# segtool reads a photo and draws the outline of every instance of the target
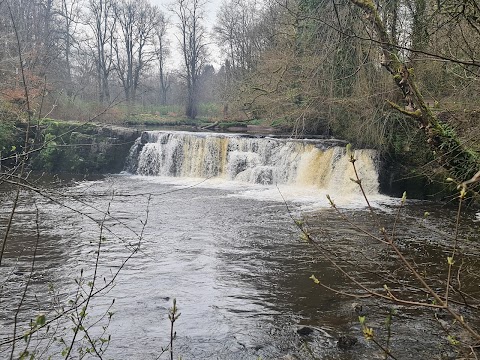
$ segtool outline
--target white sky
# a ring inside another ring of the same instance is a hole
[[[171,55],[169,61],[169,68],[173,69],[177,69],[182,66],[180,53],[178,49],[179,45],[177,40],[173,35],[176,30],[174,24],[176,21],[175,15],[170,11],[168,9],[175,0],[149,0],[154,4],[158,6],[164,13],[171,23],[169,31],[170,35],[170,41]],[[204,24],[206,27],[209,34],[211,33],[216,21],[216,13],[222,2],[222,0],[208,0],[205,7],[205,19]],[[209,47],[210,56],[209,61],[218,70],[224,60],[220,56],[220,52],[216,45],[214,44],[212,39],[210,41],[211,45]]]

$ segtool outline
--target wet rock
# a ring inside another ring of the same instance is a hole
[[[123,169],[127,155],[139,134],[138,130],[113,126],[103,126],[90,123],[83,124],[76,122],[49,120],[42,129],[41,136],[46,137],[52,137],[57,140],[39,151],[32,155],[31,169],[50,172],[54,173],[91,174],[118,173]],[[68,145],[60,149],[56,144]]]
[[[303,336],[307,336],[313,333],[314,330],[310,327],[304,326],[299,328],[295,331],[300,335]]]
[[[356,345],[358,341],[357,338],[347,335],[341,335],[338,340],[337,343],[337,345],[340,349],[345,350],[351,349],[354,345]]]
[[[368,311],[367,307],[365,305],[358,303],[352,303],[351,305],[354,312],[357,316],[366,316],[366,315]]]
[[[145,131],[141,135],[141,144],[145,144],[149,142],[149,133]]]
[[[255,351],[258,351],[264,348],[264,346],[260,344],[258,344],[253,347]]]

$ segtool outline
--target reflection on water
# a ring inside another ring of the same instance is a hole
[[[53,194],[58,204],[46,198],[24,194],[14,222],[13,235],[7,245],[7,252],[0,270],[2,280],[0,318],[2,343],[13,334],[14,316],[30,271],[32,253],[37,239],[35,202],[39,210],[39,239],[36,263],[30,287],[19,315],[19,321],[23,322],[19,334],[26,330],[25,322],[43,312],[50,320],[81,292],[76,282],[83,282],[85,292],[94,271],[100,233],[104,237],[98,263],[96,290],[109,282],[141,241],[139,249],[121,270],[114,283],[90,302],[84,327],[91,326],[91,335],[101,337],[102,327],[108,325],[107,333],[112,335],[105,357],[116,359],[155,359],[168,344],[170,331],[167,316],[173,298],[177,299],[181,314],[176,324],[175,353],[185,359],[278,359],[288,355],[303,359],[311,352],[321,359],[370,359],[376,356],[375,348],[361,339],[351,308],[351,300],[314,286],[309,276],[313,273],[329,284],[342,284],[343,278],[326,262],[321,260],[318,251],[302,241],[283,202],[234,196],[239,190],[195,186],[181,189],[176,186],[146,178],[117,176],[102,180],[84,182],[62,189],[63,195]],[[325,209],[315,214],[316,224],[326,224],[340,244],[353,235],[331,210]],[[361,340],[355,351],[342,351],[335,344],[340,333],[352,332]],[[71,341],[73,324],[66,317],[51,324],[56,337]],[[11,202],[8,193],[3,193],[1,215],[3,233]],[[38,349],[49,345],[55,359],[65,346],[58,341],[51,345],[42,341]],[[311,326],[314,332],[305,338],[295,331],[303,325]],[[9,343],[0,347],[0,358],[10,355]],[[364,211],[358,210],[354,213],[365,222],[368,218]],[[101,318],[108,310],[114,313],[109,324],[108,316]],[[293,211],[298,212],[298,206],[290,204]],[[19,353],[23,348],[23,344],[16,347]]]

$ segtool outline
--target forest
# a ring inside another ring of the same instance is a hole
[[[2,76],[0,87],[3,129],[11,128],[11,118],[37,120],[49,118],[64,120],[91,121],[120,124],[179,123],[224,123],[265,125],[294,136],[321,135],[345,139],[359,146],[379,149],[391,167],[399,167],[402,176],[414,177],[420,174],[433,182],[451,176],[460,181],[471,179],[478,169],[478,102],[480,22],[480,8],[476,1],[430,0],[284,0],[224,0],[217,9],[214,25],[209,22],[207,3],[200,0],[177,0],[160,7],[147,1],[109,0],[66,0],[18,1],[1,1],[0,30],[2,41],[0,56]]]

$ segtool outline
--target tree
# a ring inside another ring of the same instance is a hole
[[[72,71],[72,48],[76,42],[76,35],[78,23],[79,23],[78,18],[80,11],[80,4],[78,0],[61,0],[60,7],[58,13],[63,23],[63,32],[59,33],[63,41],[64,56],[65,62],[65,70],[67,94],[72,97],[72,88],[73,84]]]
[[[164,14],[159,14],[159,20],[155,29],[155,38],[154,40],[155,52],[158,62],[159,75],[160,85],[160,101],[161,105],[166,105],[167,99],[167,93],[170,86],[170,75],[166,69],[166,61],[170,53],[169,42],[167,37],[167,33],[168,23],[166,19]]]
[[[440,121],[425,100],[415,75],[414,68],[402,60],[396,42],[388,32],[385,17],[382,17],[377,7],[372,0],[350,0],[353,4],[362,10],[370,20],[369,26],[374,30],[376,35],[372,40],[381,48],[383,58],[381,64],[390,74],[403,95],[405,107],[389,100],[389,103],[393,108],[416,121],[423,131],[428,145],[434,153],[437,160],[451,175],[461,182],[472,178],[477,172],[480,167],[480,156],[464,146],[463,142],[459,139],[452,128],[447,124]],[[473,44],[465,35],[473,29],[473,35],[478,34],[480,22],[475,18],[474,23],[468,15],[468,6],[459,6],[452,4],[446,4],[447,11],[444,15],[460,29],[461,40],[457,44],[456,50],[459,57],[448,57],[440,53],[437,58],[441,58],[458,66],[462,66],[466,70],[474,67],[473,75],[477,77],[480,65],[475,59],[475,52]],[[409,49],[413,52],[425,52],[421,49]],[[462,55],[472,59],[468,61],[463,59]],[[472,4],[471,11],[476,12],[476,8]],[[429,56],[436,57],[435,53],[428,53]],[[434,31],[442,31],[441,26]],[[461,21],[463,17],[467,24]]]
[[[186,84],[187,95],[186,104],[186,116],[194,120],[197,115],[198,109],[198,90],[199,80],[203,66],[205,65],[207,60],[206,37],[206,32],[202,23],[204,14],[203,7],[205,3],[200,0],[177,0],[172,10],[177,17],[178,21],[177,26],[180,33],[179,38],[179,44],[184,63],[184,77]]]
[[[227,66],[227,83],[233,84],[229,76],[229,72],[237,73],[236,84],[241,90],[237,91],[235,105],[245,111],[247,116],[275,121],[281,120],[285,129],[292,130],[299,134],[311,133],[322,134],[330,134],[333,128],[337,135],[345,137],[347,132],[350,137],[359,139],[358,143],[364,140],[356,134],[369,134],[375,131],[365,131],[365,122],[357,121],[354,125],[352,119],[377,119],[374,114],[379,112],[373,106],[361,107],[356,106],[357,99],[373,90],[372,86],[378,78],[378,71],[369,60],[376,55],[367,47],[353,38],[343,35],[329,24],[318,20],[328,16],[330,22],[333,14],[337,13],[342,26],[350,26],[356,20],[349,8],[337,6],[333,1],[321,1],[294,1],[283,4],[272,3],[266,8],[256,12],[256,31],[251,33],[255,51],[254,65],[246,71],[229,71]],[[373,136],[368,135],[368,140],[374,142]],[[382,126],[376,122],[373,127]]]
[[[216,72],[214,66],[210,64],[206,64],[203,68],[200,76],[198,81],[200,86],[202,90],[198,98],[200,102],[207,103],[214,103],[218,97],[217,93],[218,77]]]
[[[120,34],[120,39],[116,39],[114,43],[114,47],[116,59],[116,69],[122,85],[128,105],[134,104],[138,87],[142,73],[146,68],[155,58],[155,54],[151,47],[153,44],[154,34],[160,20],[160,14],[158,8],[152,5],[146,0],[121,0],[114,6],[114,11],[118,24],[118,30]]]
[[[245,1],[232,0],[223,2],[217,15],[217,24],[214,29],[216,36],[217,43],[223,48],[228,57],[231,70],[240,74],[255,68],[261,49],[259,45],[263,42],[260,39],[265,35],[260,30],[262,14],[259,4],[255,1]]]
[[[1,55],[3,81],[2,86],[5,90],[4,94],[9,101],[20,104],[25,104],[25,98],[23,88],[23,82],[27,82],[32,91],[32,99],[43,94],[46,87],[47,78],[58,78],[62,72],[53,72],[53,68],[60,67],[63,60],[58,30],[56,26],[54,9],[52,0],[38,2],[20,1],[7,1],[0,3],[0,33],[3,51]],[[23,74],[21,78],[18,63],[19,56],[22,56]],[[32,107],[36,104],[31,102]]]
[[[113,0],[89,0],[88,5],[89,12],[87,22],[94,36],[92,47],[92,54],[95,60],[95,64],[98,90],[98,99],[101,103],[110,101],[110,89],[109,80],[111,72],[113,68],[113,45],[115,34],[117,20],[114,14],[114,4]]]

